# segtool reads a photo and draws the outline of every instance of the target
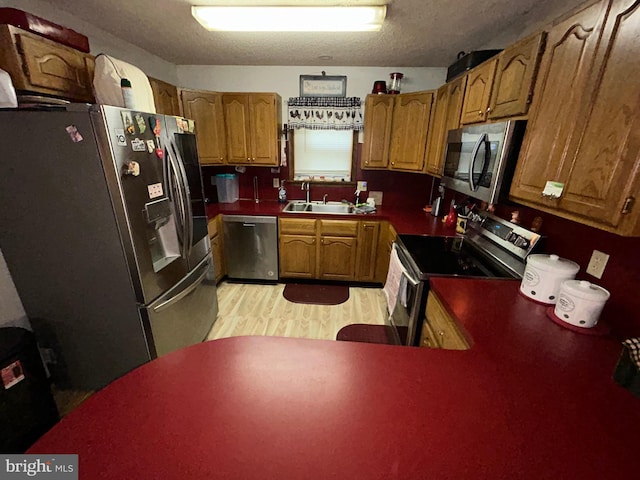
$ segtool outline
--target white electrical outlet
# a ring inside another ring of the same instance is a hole
[[[357,184],[357,190],[361,191],[362,192],[367,191],[367,182],[365,181],[358,181]]]
[[[610,255],[597,250],[594,250],[586,270],[586,274],[587,273],[599,279],[601,279]]]
[[[273,178],[272,181],[273,188],[279,188],[280,184],[280,182],[279,178]]]

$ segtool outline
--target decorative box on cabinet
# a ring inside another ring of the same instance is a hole
[[[80,102],[94,102],[92,85],[94,66],[94,57],[90,55],[44,38],[40,36],[10,25],[2,24],[0,28],[0,68],[8,72],[16,90],[30,93],[43,94]]]
[[[636,202],[640,184],[640,84],[632,80],[640,76],[640,44],[637,40],[637,33],[640,29],[640,2],[631,0],[604,0],[586,7],[557,25],[548,33],[547,48],[542,59],[528,125],[510,192],[510,198],[517,202],[598,228],[622,235],[640,236],[640,215]],[[556,198],[544,193],[548,181],[563,183],[562,193]]]

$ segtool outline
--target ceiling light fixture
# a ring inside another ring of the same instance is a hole
[[[321,32],[338,31],[379,31],[386,15],[386,6],[243,6],[239,7],[221,6],[192,6],[192,14],[196,20],[209,30],[220,31],[278,31],[301,32],[317,31]]]

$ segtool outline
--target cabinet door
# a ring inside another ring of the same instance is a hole
[[[365,107],[364,128],[364,141],[362,149],[362,169],[386,169],[388,165],[389,153],[389,147],[391,132],[394,97],[393,95],[375,95],[371,94],[366,97]]]
[[[356,255],[356,249],[357,243],[356,238],[347,237],[320,236],[320,242],[319,265],[318,278],[326,280],[342,280],[346,281],[355,279]]]
[[[461,350],[469,349],[469,345],[465,338],[460,332],[455,324],[441,303],[438,297],[431,291],[428,295],[426,310],[426,322],[431,327],[432,333],[431,341],[435,340],[440,348],[446,349]],[[424,340],[423,336],[420,340]]]
[[[311,279],[316,278],[316,236],[308,236],[284,234],[280,234],[279,239],[279,251],[280,277],[301,278],[307,278]]]
[[[226,149],[224,133],[224,117],[222,111],[221,94],[213,92],[208,92],[189,90],[181,90],[181,97],[184,116],[194,121],[198,152],[201,164],[206,165],[224,164],[226,157]]]
[[[155,105],[157,113],[168,115],[177,116],[181,116],[179,97],[177,88],[175,86],[163,81],[149,77],[149,81],[153,92]]]
[[[251,162],[250,149],[251,147],[250,142],[249,95],[241,93],[237,94],[223,93],[224,116],[226,125],[226,138],[229,164],[248,164]]]
[[[492,119],[526,114],[533,95],[533,85],[539,62],[544,45],[546,34],[543,32],[527,39],[503,51],[498,57],[496,71],[492,91],[488,117]]]
[[[576,131],[576,125],[585,123],[580,111],[587,80],[593,68],[594,58],[606,13],[606,2],[600,2],[586,8],[552,28],[548,33],[546,50],[542,58],[534,92],[534,96],[529,115],[529,119],[510,192],[511,197],[515,200],[526,201],[556,209],[558,201],[541,197],[547,181],[562,181],[561,170],[570,140]]]
[[[614,0],[605,28],[585,97],[590,100],[579,115],[587,119],[581,134],[572,136],[569,150],[570,154],[562,165],[559,176],[566,183],[556,208],[581,216],[610,228],[619,228],[622,234],[631,234],[639,214],[632,215],[628,212],[630,203],[639,192],[640,146],[640,84],[637,80],[640,76],[640,43],[637,36],[640,31],[640,0]]]
[[[87,55],[81,52],[29,34],[17,34],[16,39],[23,58],[23,64],[28,83],[25,88],[37,90],[44,89],[44,91],[71,99],[92,102],[93,98],[92,89],[92,80],[89,76],[85,59]]]
[[[418,92],[420,93],[402,94],[396,96],[393,114],[390,153],[391,168],[396,170],[419,171],[423,170],[426,145],[433,96],[433,92]]]
[[[425,172],[438,177],[441,177],[442,162],[441,158],[446,129],[445,122],[446,118],[448,93],[449,85],[445,84],[437,90],[435,97],[435,104],[432,109],[432,117],[430,123],[428,144],[425,155]]]
[[[487,117],[487,113],[496,66],[498,60],[494,59],[484,63],[478,67],[469,72],[467,82],[461,118],[461,123],[466,124],[477,123],[486,121]]]
[[[357,248],[357,267],[356,278],[358,281],[371,282],[375,281],[377,251],[380,226],[379,222],[369,221],[361,221],[359,226]]]
[[[467,78],[463,76],[444,85],[437,92],[437,96],[431,122],[429,126],[429,137],[425,162],[425,171],[434,176],[440,177],[442,173],[442,168],[444,160],[444,151],[446,143],[447,132],[452,129],[456,129],[460,127],[460,120]]]
[[[220,281],[224,276],[225,272],[221,236],[218,235],[210,239],[210,243],[212,254],[213,261],[215,272],[216,278],[215,276],[216,283]]]
[[[278,140],[279,131],[278,118],[278,111],[281,111],[281,107],[276,100],[276,94],[259,94],[253,93],[248,96],[250,127],[251,163],[258,165],[270,165],[277,166],[279,163]]]

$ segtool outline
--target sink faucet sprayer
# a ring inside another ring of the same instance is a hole
[[[360,202],[360,190],[356,190],[354,196],[355,194],[354,201],[354,205],[357,206]]]

